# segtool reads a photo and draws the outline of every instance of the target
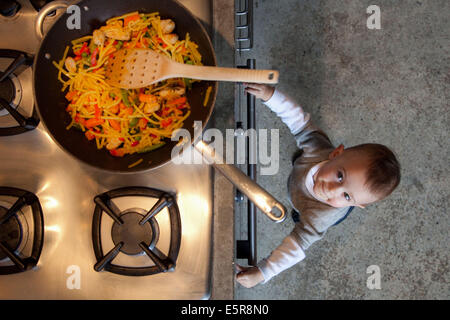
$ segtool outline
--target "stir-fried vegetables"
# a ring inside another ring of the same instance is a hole
[[[122,16],[109,19],[104,26],[94,31],[91,35],[72,41],[71,54],[67,48],[61,61],[53,64],[59,69],[58,79],[63,83],[62,91],[67,91],[65,96],[68,102],[66,110],[70,115],[72,120],[67,129],[74,127],[84,132],[87,140],[95,140],[98,149],[106,148],[112,156],[121,157],[127,154],[142,153],[156,149],[166,144],[164,140],[170,138],[173,131],[183,126],[183,122],[190,114],[190,106],[186,97],[186,90],[190,90],[193,80],[189,79],[171,79],[140,89],[127,90],[113,87],[105,82],[105,67],[110,61],[115,51],[124,48],[146,47],[162,53],[178,62],[201,65],[201,56],[197,50],[197,45],[190,40],[188,33],[183,41],[174,33],[175,23],[169,19],[161,19],[157,13],[146,14],[133,12]]]

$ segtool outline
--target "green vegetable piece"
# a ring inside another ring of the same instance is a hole
[[[186,88],[190,90],[191,88],[192,90],[192,80],[189,78],[185,78],[183,79],[185,84]]]
[[[135,118],[131,119],[129,123],[130,127],[135,127],[137,124],[139,120],[138,118]]]
[[[128,107],[132,106],[131,105],[129,99],[128,100],[129,95],[128,91],[124,89],[121,89],[122,100],[124,104]]]
[[[83,131],[80,124],[76,123],[75,123],[71,126],[74,128],[78,130]]]

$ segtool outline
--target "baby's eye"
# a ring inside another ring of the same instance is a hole
[[[344,196],[347,201],[350,201],[351,199],[349,195],[347,194],[349,193],[344,192]]]
[[[343,176],[342,172],[338,171],[337,176],[338,181],[341,182],[343,181]]]

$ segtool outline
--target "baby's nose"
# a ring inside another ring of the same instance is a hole
[[[332,182],[328,184],[328,188],[329,196],[331,196],[335,197],[335,196],[340,194],[341,193],[343,188],[342,184],[334,182]]]

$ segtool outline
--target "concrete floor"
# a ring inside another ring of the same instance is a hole
[[[281,75],[280,88],[299,101],[315,120],[330,136],[333,143],[351,146],[367,142],[383,143],[395,151],[402,165],[402,182],[396,191],[387,199],[366,208],[354,210],[348,219],[338,226],[331,228],[323,240],[316,243],[307,251],[305,260],[274,278],[268,283],[248,290],[236,284],[235,299],[449,299],[449,193],[449,123],[450,61],[449,55],[450,5],[449,0],[416,1],[304,0],[254,0],[254,16],[255,36],[254,51],[240,58],[255,57],[258,68],[278,69]],[[280,128],[280,172],[274,176],[258,176],[258,182],[288,206],[286,182],[291,169],[291,157],[296,149],[294,140],[282,122],[258,101],[257,108],[257,128]],[[281,224],[274,224],[261,214],[258,217],[258,255],[260,259],[268,255],[295,226],[290,218]],[[381,30],[369,30],[366,26],[366,7],[376,3],[381,9]],[[365,272],[370,265],[379,265],[381,273],[381,289],[369,290],[365,284],[369,275]]]

